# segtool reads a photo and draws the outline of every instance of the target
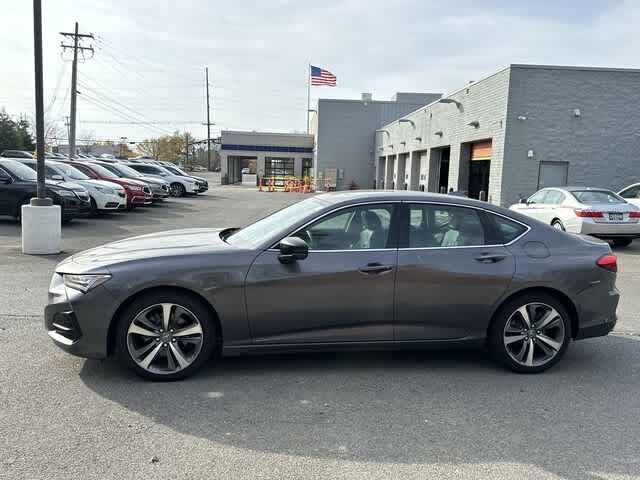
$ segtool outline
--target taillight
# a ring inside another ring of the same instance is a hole
[[[633,211],[629,213],[629,218],[633,218],[640,219],[640,211]]]
[[[603,218],[603,213],[598,211],[588,210],[575,209],[574,212],[578,217],[587,218]]]
[[[615,273],[618,271],[617,264],[617,256],[613,254],[607,254],[598,259],[596,263],[598,266],[604,269]]]

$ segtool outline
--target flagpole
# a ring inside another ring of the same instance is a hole
[[[306,111],[307,119],[307,134],[309,133],[310,125],[309,126],[310,100],[310,84],[311,70],[311,66],[309,62],[308,66],[307,79],[307,113]]]

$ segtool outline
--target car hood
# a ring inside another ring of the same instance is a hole
[[[200,182],[207,182],[207,180],[205,178],[192,175],[191,175],[188,177],[196,180]]]
[[[63,181],[51,180],[47,179],[44,183],[48,186],[53,186],[78,191],[87,191],[84,187],[76,183],[69,182]]]
[[[160,185],[169,183],[164,180],[158,177],[147,176],[143,176],[141,177],[136,177],[136,179],[148,184]]]
[[[200,253],[207,253],[235,249],[220,238],[220,232],[224,229],[200,228],[193,228],[153,233],[112,242],[74,255],[57,264],[56,271],[60,273],[109,273],[109,266],[121,263]]]

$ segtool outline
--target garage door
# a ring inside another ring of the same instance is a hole
[[[471,145],[471,161],[480,160],[491,160],[492,154],[492,140],[482,142],[478,142]]]

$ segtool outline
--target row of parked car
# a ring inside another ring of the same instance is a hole
[[[640,237],[640,182],[629,186],[616,193],[603,188],[575,187],[559,187],[545,188],[509,208],[552,226],[557,229],[569,232],[588,235],[612,241],[615,246],[628,246],[633,240]]]
[[[208,191],[207,179],[191,175],[170,162],[161,162],[151,159],[118,160],[111,158],[100,158],[82,155],[72,159],[60,154],[47,154],[45,160],[46,193],[62,210],[62,218],[65,222],[77,217],[96,215],[102,212],[129,210],[163,200],[170,196],[178,197]],[[0,154],[0,215],[20,218],[22,205],[27,204],[36,194],[36,160],[29,152],[15,151],[5,151]]]

